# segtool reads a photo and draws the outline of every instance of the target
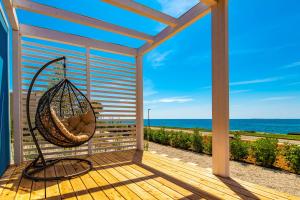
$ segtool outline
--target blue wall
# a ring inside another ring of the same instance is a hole
[[[0,68],[0,176],[5,170],[10,162],[10,142],[9,119],[9,84],[8,79],[9,81],[8,72],[9,68],[8,47],[8,39],[9,31],[4,19],[5,14],[0,11]]]

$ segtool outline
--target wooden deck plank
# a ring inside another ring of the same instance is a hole
[[[76,177],[71,179],[70,180],[70,181],[76,195],[77,199],[82,200],[91,200],[93,199],[91,195],[87,190],[87,189],[82,181],[80,177]],[[73,167],[72,163],[68,161],[63,161],[63,166],[67,174],[71,174],[76,173],[75,169]]]
[[[130,199],[134,200],[137,199],[141,199],[141,198],[129,189],[126,185],[121,182],[119,182],[117,178],[112,175],[107,169],[103,168],[101,171],[101,175],[112,185],[114,185],[115,189],[126,199]],[[93,161],[97,163],[98,163],[100,166],[105,164],[98,160],[96,155],[94,158],[93,156]]]
[[[213,195],[206,192],[207,191],[199,190],[199,189],[192,186],[175,178],[171,177],[165,173],[161,172],[162,171],[155,170],[153,173],[155,173],[160,176],[156,179],[161,185],[170,187],[171,189],[179,192],[185,196],[187,196],[190,198],[196,197],[199,196],[204,199],[221,199]],[[141,171],[146,174],[151,173],[150,171],[154,171],[152,170],[155,168],[145,169],[145,167],[137,163],[137,164],[133,166],[136,169]],[[121,153],[119,154],[126,157],[128,156],[132,156],[131,154]]]
[[[105,193],[108,198],[112,200],[124,200],[123,196],[111,185],[109,183],[101,174],[101,166],[95,162],[93,162],[93,166],[94,168],[93,170],[89,172],[90,177],[93,178],[93,179],[104,193]],[[92,159],[90,158],[88,159],[92,161]]]
[[[175,161],[175,162],[165,157],[164,157],[157,155],[151,155],[151,153],[147,152],[145,152],[145,157],[147,161],[148,161],[154,158],[155,162],[159,161],[166,165],[166,167],[175,167],[177,171],[179,169],[187,174],[191,176],[196,176],[207,181],[222,187],[229,189],[229,191],[234,191],[247,196],[248,194],[248,198],[257,196],[262,199],[271,199],[269,198],[276,199],[287,199],[287,197],[277,196],[279,195],[273,195],[272,193],[268,193],[264,191],[258,190],[255,188],[248,187],[233,181],[231,179],[227,179],[214,176],[208,176],[206,175],[210,173],[199,173],[198,167],[191,167],[187,165],[183,165],[182,162]],[[250,190],[253,194],[248,193]],[[148,156],[152,157],[150,158],[146,157]],[[194,173],[197,172],[196,174]]]
[[[114,152],[96,154],[86,158],[93,162],[93,170],[86,174],[69,180],[40,182],[34,182],[28,179],[22,177],[22,171],[26,165],[25,163],[17,167],[13,166],[8,168],[4,175],[0,178],[0,199],[52,199],[99,199],[103,200],[128,199],[183,199],[217,199],[271,199],[275,200],[294,199],[300,200],[300,198],[268,188],[236,179],[223,178],[215,176],[208,170],[179,161],[154,153],[129,150],[128,151]],[[56,175],[63,176],[80,171],[87,166],[83,163],[79,163],[64,161],[46,169],[45,171],[40,172],[39,176],[52,176]]]
[[[3,191],[2,192],[0,197],[3,199],[14,199],[16,195],[19,185],[21,181],[22,173],[22,171],[26,165],[24,162],[23,164],[17,167],[16,168],[11,176],[9,180],[4,187]]]
[[[92,196],[95,199],[107,200],[109,199],[97,184],[90,176],[89,174],[83,174],[85,175],[80,176],[81,179],[88,191]],[[79,172],[87,168],[87,166],[81,163],[74,163],[73,166],[76,172]]]
[[[274,197],[278,196],[279,197],[288,198],[286,199],[292,198],[292,195],[291,195],[281,192],[262,186],[252,183],[240,180],[235,178],[231,178],[229,179],[225,178],[217,177],[207,170],[199,167],[195,166],[182,165],[182,162],[177,160],[172,160],[168,159],[164,161],[168,162],[181,168],[184,168],[190,171],[197,172],[202,175],[216,180],[222,179],[222,180],[230,185],[237,186],[241,186],[241,185],[250,190],[254,190],[258,192],[266,192],[272,195],[273,193]],[[150,153],[151,152],[145,152],[145,154],[153,155],[156,158],[160,159],[164,159],[165,157],[162,156],[162,155]]]
[[[104,163],[109,163],[117,165],[113,168],[108,169],[109,172],[114,176],[121,182],[127,182],[129,183],[125,185],[134,192],[140,197],[143,199],[149,199],[153,200],[156,199],[156,198],[145,190],[144,189],[143,187],[140,187],[140,184],[137,184],[143,181],[141,180],[133,180],[136,178],[131,178],[127,176],[120,172],[120,168],[118,164],[115,163],[106,157],[107,153],[102,156],[97,158],[100,160]]]
[[[144,161],[143,159],[142,163],[150,166],[156,169],[160,168],[160,171],[164,172],[176,177],[176,176],[180,176],[181,179],[190,184],[202,190],[212,193],[217,196],[220,197],[224,196],[227,199],[257,199],[256,195],[251,194],[247,195],[242,194],[236,195],[235,191],[232,190],[225,185],[222,185],[222,182],[215,181],[214,183],[204,179],[198,177],[195,173],[191,174],[190,174],[185,171],[178,170],[178,168],[173,168],[174,166],[167,165],[163,162],[159,162],[159,160],[152,160],[148,158]],[[263,196],[262,199],[264,199]]]
[[[46,195],[45,185],[46,185],[45,181],[33,181],[31,192],[31,194],[30,199],[32,200],[36,200],[45,199]],[[39,177],[45,177],[45,171],[43,170],[39,172],[36,175]]]
[[[29,200],[31,195],[31,192],[33,181],[23,177],[22,176],[21,181],[19,185],[15,199],[25,200]]]
[[[74,200],[78,199],[76,197],[76,195],[72,186],[70,180],[59,180],[58,183],[58,185],[60,193],[62,199]],[[62,163],[60,162],[56,164],[55,163],[54,169],[55,167],[55,172],[57,176],[64,176],[68,174],[66,173]]]
[[[0,179],[0,195],[1,195],[4,189],[6,184],[7,184],[10,179],[10,178],[16,169],[16,166],[10,166],[4,173]]]
[[[47,181],[46,184],[46,192],[45,190],[46,198],[49,200],[56,200],[61,199],[60,191],[59,188],[58,181]],[[53,166],[49,166],[45,171],[45,177],[54,177],[56,176],[55,167]]]
[[[127,165],[123,166],[126,171],[131,172],[131,173],[136,175],[137,177],[154,176],[154,178],[145,180],[146,182],[157,189],[161,192],[162,192],[170,198],[175,199],[182,198],[188,196],[190,200],[191,199],[201,199],[201,196],[200,196],[173,183],[157,175],[142,168],[141,168],[135,164],[132,163],[131,165]],[[118,155],[112,154],[113,155],[120,161],[121,161],[125,158],[123,156],[122,158],[118,152]]]
[[[150,177],[151,175],[148,176],[143,174],[139,175],[136,174],[136,172],[133,172],[133,173],[126,169],[126,166],[130,166],[133,164],[128,164],[125,166],[122,165],[122,161],[118,160],[119,157],[116,157],[112,154],[105,154],[104,157],[115,163],[120,163],[118,168],[117,166],[116,169],[117,170],[125,176],[131,180],[134,180],[138,178]],[[153,196],[157,198],[158,199],[163,199],[170,200],[174,198],[172,198],[155,187],[149,183],[148,184],[148,180],[142,180],[144,181],[139,181],[135,183],[138,185]]]

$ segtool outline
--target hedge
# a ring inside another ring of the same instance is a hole
[[[274,167],[278,155],[283,156],[285,161],[290,168],[289,172],[290,171],[300,174],[300,146],[294,145],[290,145],[286,144],[282,147],[279,148],[278,141],[277,139],[269,138],[268,137],[259,139],[255,141],[243,141],[240,134],[236,132],[233,138],[230,139],[230,156],[232,160],[248,162],[266,167]],[[160,144],[172,146],[172,147],[211,155],[212,153],[212,136],[207,134],[203,135],[198,129],[194,129],[193,133],[188,132],[171,130],[166,130],[163,128],[159,129],[155,129],[145,128],[145,139]],[[145,149],[148,149],[148,145],[146,141]],[[285,150],[278,150],[283,149]]]

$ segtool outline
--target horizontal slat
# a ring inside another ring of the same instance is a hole
[[[116,136],[114,137],[105,137],[97,138],[93,138],[93,143],[95,143],[97,141],[114,140],[126,140],[124,141],[128,140],[131,141],[135,141],[136,138],[133,136]]]
[[[124,127],[126,127],[129,126],[127,127],[136,126],[136,124],[111,124],[105,123],[105,124],[98,122],[97,123],[97,127],[103,127],[112,126],[121,127],[119,126]]]
[[[130,76],[122,74],[118,74],[105,71],[100,71],[90,70],[94,73],[91,73],[91,77],[98,77],[96,76],[99,75],[101,75],[106,74],[111,76],[118,77],[118,78],[121,77],[125,77],[127,78],[124,80],[128,81],[133,81],[133,83],[136,78],[135,76]],[[98,74],[97,75],[96,75],[94,74]]]
[[[112,114],[100,114],[101,117],[135,117],[136,115],[122,114],[114,114],[116,115]]]
[[[117,69],[112,67],[109,67],[107,64],[105,67],[101,66],[97,66],[97,65],[90,64],[90,71],[93,72],[105,71],[120,72],[117,74],[121,74],[125,75],[124,74],[132,76],[135,76],[135,72],[128,71],[124,70]]]
[[[46,64],[46,62],[41,62],[39,61],[26,58],[22,58],[22,62],[28,62],[37,64],[42,65]],[[67,66],[69,66],[68,63],[70,63],[76,65],[82,66],[85,68],[79,68],[77,67],[78,70],[81,70],[86,71],[85,66],[85,65],[86,64],[72,61],[67,61]]]
[[[131,93],[121,92],[112,91],[100,90],[93,90],[99,92],[99,93],[112,94],[117,94],[131,96],[135,95],[135,93]],[[100,87],[99,87],[100,89],[102,88]],[[90,95],[93,96],[93,94]]]
[[[92,84],[94,80],[96,79],[100,79],[113,80],[118,81],[124,83],[135,83],[131,85],[134,86],[136,82],[134,81],[123,79],[110,77],[104,76],[97,76],[93,75],[92,77],[91,75],[91,82]],[[93,84],[94,86],[98,86],[94,84]]]
[[[129,91],[134,92],[133,95],[135,92],[137,90],[133,89],[126,88],[114,87],[101,85],[97,86],[102,89],[103,87],[103,89],[106,88],[104,89],[118,90]],[[91,89],[91,92],[97,92],[100,90]]]
[[[44,63],[45,64],[47,62],[54,59],[54,58],[58,58],[54,56],[45,56],[37,55],[29,53],[22,53],[22,57],[29,57],[29,59],[27,58],[27,61],[28,60],[36,62],[38,64],[42,64]],[[69,60],[67,62],[67,69],[72,69],[82,71],[86,71],[86,66],[81,64],[82,63],[73,62]],[[45,62],[45,63],[44,62],[42,62],[30,59],[31,58],[35,58],[45,60]],[[82,67],[76,67],[73,65],[79,66],[78,65]],[[24,58],[22,59],[26,59],[26,58]]]
[[[137,111],[133,110],[108,110],[104,109],[104,110],[95,109],[96,112],[102,111],[100,112],[105,113],[110,112],[113,113],[134,113]]]
[[[135,104],[133,105],[137,104],[135,102],[125,101],[120,101],[106,100],[101,100],[101,103],[104,103],[104,106],[106,106],[105,103],[109,103],[122,104]]]
[[[101,150],[112,149],[117,149],[115,148],[119,149],[130,148],[135,149],[136,147],[136,145],[127,145],[123,146],[117,146],[107,147],[93,148],[93,151]]]
[[[105,60],[117,63],[124,64],[135,67],[135,64],[134,63],[126,62],[119,60],[109,58],[100,56],[99,55],[91,54],[90,53],[90,58],[97,60]]]
[[[106,108],[117,108],[115,109],[120,108],[131,108],[135,109],[137,107],[133,105],[134,106],[129,105],[123,106],[125,105],[105,105]]]
[[[77,80],[82,82],[83,80],[85,83],[86,79],[87,78],[80,78],[76,77],[76,78],[69,75],[71,74],[67,74],[67,78],[71,81],[75,81]],[[22,70],[22,75],[26,74],[29,75],[35,75],[36,73],[37,72],[26,71]],[[44,74],[40,76],[45,77],[46,77],[50,76],[51,78],[51,74],[45,73]],[[82,84],[77,84],[79,85],[84,85]],[[72,83],[75,85],[76,85],[76,84]]]
[[[78,57],[70,55],[67,55],[62,52],[63,53],[48,51],[50,50],[46,49],[48,50],[35,48],[24,46],[22,46],[22,50],[25,50],[34,52],[39,53],[43,53],[48,55],[52,55],[59,56],[59,57],[64,56],[68,59],[68,58],[76,60],[83,61],[82,63],[85,64],[86,60],[86,58]]]
[[[82,73],[72,71],[68,70],[70,71],[67,71],[67,75],[75,75],[84,76],[87,74],[80,72]],[[26,68],[23,68],[22,71],[23,71],[27,69],[36,69],[36,71],[41,68],[39,67],[27,65],[21,65]],[[60,71],[55,69],[49,68],[48,67],[45,71],[45,72],[49,71],[47,72],[58,72]],[[60,72],[63,73],[62,69]]]
[[[113,96],[107,96],[95,94],[92,94],[91,96],[100,98],[103,99],[101,98],[108,99],[112,99],[127,100],[134,100],[137,98],[133,97],[134,98],[127,97]],[[101,101],[100,99],[99,101]]]
[[[113,64],[105,62],[95,61],[97,60],[91,60],[90,58],[90,62],[91,66],[97,67],[98,66],[108,66],[120,68],[125,69],[124,71],[126,72],[130,71],[129,72],[131,71],[132,72],[136,71],[136,68],[129,67],[122,65]],[[99,64],[101,65],[96,65]]]
[[[41,44],[39,43],[26,41],[22,40],[22,44],[25,44],[38,47],[42,47],[43,48],[55,50],[60,52],[67,53],[75,54],[79,56],[85,57],[85,53],[77,51],[65,49],[52,46],[48,45]]]
[[[96,86],[100,85],[97,83],[111,85],[116,85],[120,86],[129,87],[133,89],[135,89],[136,85],[135,87],[135,84],[127,84],[121,83],[110,81],[103,81],[95,80],[91,80],[91,86]]]

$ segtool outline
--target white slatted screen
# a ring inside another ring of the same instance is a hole
[[[22,38],[21,54],[22,80],[22,97],[21,101],[22,111],[22,136],[24,160],[33,159],[37,153],[34,143],[28,129],[26,114],[26,98],[29,85],[34,75],[44,64],[53,59],[63,56],[67,57],[67,78],[89,98],[95,110],[97,117],[97,128],[94,136],[90,143],[74,148],[63,148],[52,145],[45,141],[37,131],[38,140],[44,154],[48,157],[67,156],[109,151],[118,151],[136,148],[136,84],[135,77],[136,69],[134,61],[124,61],[121,56],[112,55],[94,50],[76,47],[68,45],[27,38]],[[35,128],[34,121],[37,104],[39,99],[44,92],[61,79],[62,75],[62,65],[56,64],[47,68],[38,78],[32,92],[30,107],[31,119]]]

